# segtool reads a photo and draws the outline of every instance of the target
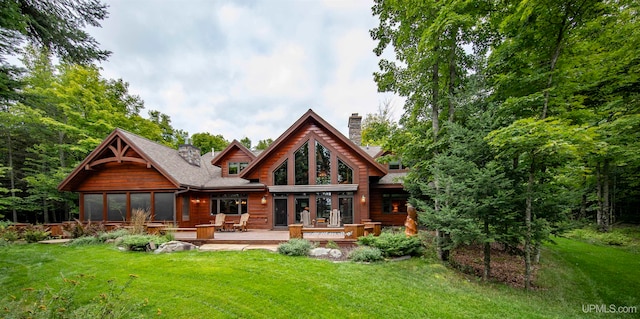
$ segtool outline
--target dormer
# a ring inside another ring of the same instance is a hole
[[[239,175],[256,157],[252,152],[238,141],[234,139],[223,151],[215,155],[212,161],[211,160],[212,165],[220,167],[222,170],[222,177],[238,177]]]

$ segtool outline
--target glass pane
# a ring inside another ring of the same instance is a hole
[[[85,220],[96,221],[103,221],[103,194],[84,194],[84,214]]]
[[[407,213],[407,203],[408,195],[404,194],[383,194],[383,213]]]
[[[189,221],[190,219],[190,202],[188,198],[189,197],[184,196],[182,202],[182,221]]]
[[[135,212],[138,208],[148,213],[150,212],[151,206],[151,194],[149,193],[133,193],[130,195],[130,199],[131,213]]]
[[[295,152],[295,185],[309,185],[309,160],[308,147],[308,143],[305,143],[302,147]]]
[[[345,184],[352,184],[353,182],[353,171],[350,167],[340,160],[338,160],[338,183]]]
[[[329,150],[322,145],[316,141],[316,184],[331,184],[331,155]]]
[[[107,194],[107,221],[126,221],[126,194]]]
[[[174,221],[174,193],[154,193],[154,206],[155,210],[154,219],[156,221]]]
[[[274,171],[273,175],[274,181],[274,185],[286,185],[288,184],[287,175],[287,160],[286,160]]]
[[[316,219],[319,218],[325,218],[328,222],[329,216],[330,218],[331,204],[331,198],[330,194],[328,195],[321,195],[319,194],[316,198]]]
[[[353,196],[349,196],[351,197],[340,197],[339,200],[339,210],[341,211],[342,223],[344,224],[348,224],[353,223]]]
[[[239,163],[239,171],[242,172],[247,166],[248,168],[249,163],[245,162],[241,162],[243,163]]]
[[[228,165],[228,174],[230,175],[234,175],[238,174],[238,163],[236,162],[229,162]]]
[[[295,210],[296,214],[295,219],[295,223],[300,223],[302,222],[301,217],[301,212],[303,212],[306,208],[308,211],[309,207],[309,197],[296,197],[295,200]]]

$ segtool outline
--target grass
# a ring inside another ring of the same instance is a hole
[[[558,239],[558,245],[546,247],[540,282],[542,290],[527,292],[499,284],[486,284],[459,274],[428,258],[418,258],[397,262],[365,264],[353,263],[334,263],[302,257],[290,257],[264,251],[226,252],[188,252],[168,254],[121,252],[109,245],[68,247],[33,244],[0,247],[0,296],[15,295],[19,298],[25,288],[41,289],[47,287],[58,289],[64,286],[62,276],[69,278],[85,275],[85,284],[77,290],[76,303],[87,303],[109,289],[109,281],[125,283],[133,273],[137,277],[123,294],[123,299],[133,304],[148,300],[147,305],[136,310],[146,317],[183,318],[415,318],[565,318],[602,317],[597,313],[584,314],[582,304],[614,304],[622,306],[639,306],[640,294],[634,287],[640,287],[640,259],[637,254],[620,249],[593,245],[569,239]]]

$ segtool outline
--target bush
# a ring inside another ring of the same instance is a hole
[[[22,237],[29,243],[33,243],[41,241],[46,239],[49,237],[50,233],[47,228],[42,225],[28,225],[22,233]]]
[[[305,239],[301,239],[293,238],[288,241],[288,242],[280,244],[278,247],[278,252],[285,255],[292,256],[307,256],[311,250],[315,247],[311,242]]]
[[[149,244],[152,242],[157,246],[168,241],[165,237],[154,235],[128,235],[120,238],[122,238],[121,246],[130,251],[145,251],[149,250]]]
[[[329,249],[340,249],[339,245],[333,241],[332,240],[328,240],[325,246],[325,247]]]
[[[81,221],[75,218],[73,222],[66,222],[62,224],[62,229],[66,237],[75,238],[90,236],[96,236],[102,231],[104,231],[103,226],[104,225],[93,223],[89,220],[86,224]]]
[[[422,250],[422,244],[419,238],[416,236],[407,237],[404,233],[395,233],[383,232],[380,236],[376,237],[372,235],[365,236],[358,238],[358,244],[378,248],[385,257],[393,257],[409,255],[419,255]]]
[[[355,262],[374,262],[383,260],[382,251],[378,248],[366,246],[360,246],[351,251],[348,256],[348,259]]]
[[[2,223],[4,224],[0,224],[0,239],[2,239],[5,241],[10,242],[14,242],[18,240],[19,238],[19,234],[15,227],[10,224]]]
[[[103,232],[98,235],[98,237],[101,242],[105,242],[109,240],[114,240],[125,236],[130,235],[130,233],[127,229],[121,228],[122,229],[117,229],[113,231],[109,232]]]

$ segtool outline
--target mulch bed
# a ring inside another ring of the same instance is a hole
[[[492,246],[491,253],[491,276],[490,280],[504,283],[514,287],[523,288],[525,279],[524,270],[525,266],[523,256],[511,254],[496,246]],[[484,271],[484,258],[483,247],[479,245],[457,247],[450,255],[450,261],[453,267],[457,268],[463,272],[481,278]],[[538,265],[532,266],[532,282],[535,282]]]

